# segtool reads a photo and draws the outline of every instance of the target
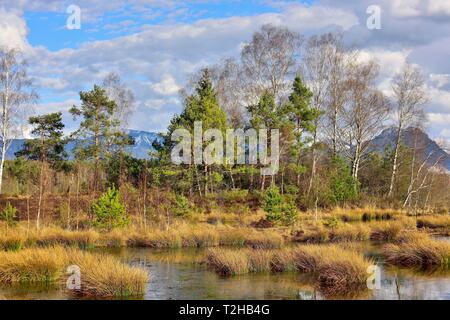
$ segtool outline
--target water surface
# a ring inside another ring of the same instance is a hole
[[[290,273],[278,274],[252,274],[226,278],[221,277],[209,270],[203,262],[205,255],[205,250],[201,249],[160,250],[124,248],[106,251],[133,265],[138,265],[147,269],[150,275],[150,281],[142,298],[150,300],[191,299],[197,300],[208,299],[297,299],[301,300],[320,299],[374,299],[405,300],[416,299],[420,300],[435,299],[441,299],[450,300],[450,272],[437,272],[429,274],[381,266],[381,287],[374,290],[364,290],[360,292],[355,292],[351,297],[324,297],[320,291],[315,290],[312,277],[307,274]],[[7,299],[75,299],[79,298],[57,285],[48,286],[28,286],[0,288],[0,298]]]

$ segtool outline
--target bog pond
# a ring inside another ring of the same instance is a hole
[[[450,272],[417,272],[385,266],[381,263],[381,281],[378,289],[356,292],[350,296],[344,297],[326,297],[316,290],[311,276],[307,274],[292,273],[276,274],[250,274],[224,278],[209,270],[203,262],[205,257],[205,249],[193,249],[163,250],[122,248],[112,250],[98,249],[94,251],[103,251],[116,256],[132,265],[146,268],[151,276],[144,296],[136,298],[150,300],[191,299],[195,300],[212,299],[233,299],[237,300],[252,299],[295,299],[300,300],[323,299],[365,299],[412,300],[441,299],[450,300]],[[51,285],[0,287],[0,299],[81,299],[73,294],[62,285]]]

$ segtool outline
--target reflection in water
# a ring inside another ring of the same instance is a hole
[[[284,299],[319,300],[328,298],[315,289],[312,277],[307,274],[288,273],[284,274],[252,274],[228,278],[223,278],[208,270],[203,263],[205,253],[204,249],[188,249],[161,251],[146,249],[121,249],[119,250],[108,250],[108,252],[133,265],[146,268],[150,274],[150,280],[144,298],[153,300],[182,299],[234,299],[238,300],[249,299]],[[397,300],[416,299],[450,299],[450,273],[437,273],[427,275],[385,267],[382,271],[381,288],[376,290],[364,290],[345,297],[334,297],[334,299],[381,299]],[[73,299],[78,298],[57,286],[20,286],[0,289],[0,298],[13,299]]]

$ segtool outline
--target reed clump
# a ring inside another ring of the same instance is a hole
[[[86,252],[78,251],[70,258],[71,263],[78,266],[81,272],[81,287],[77,292],[83,295],[88,296],[117,297],[139,296],[145,292],[145,287],[148,280],[148,275],[146,271],[142,269],[129,266],[119,261],[114,257],[102,254],[91,254]]]
[[[240,275],[253,272],[283,272],[296,271],[306,273],[312,273],[315,277],[317,286],[323,293],[336,295],[339,294],[344,294],[355,289],[364,287],[367,277],[366,271],[371,262],[361,254],[352,250],[347,250],[335,245],[307,245],[291,249],[267,250],[241,249],[230,249],[216,248],[208,250],[206,260],[207,265],[217,273],[223,276],[227,276]]]
[[[426,216],[418,218],[417,222],[417,226],[418,228],[439,229],[449,229],[450,227],[450,215],[440,215],[436,216]]]
[[[363,224],[345,224],[333,229],[330,233],[329,237],[331,242],[344,242],[361,241],[365,241],[370,239],[370,233],[371,233],[370,229],[367,225]]]
[[[18,283],[22,283],[53,282],[59,279],[64,273],[64,267],[68,265],[69,259],[68,252],[62,248],[36,248],[32,249],[27,249],[15,252],[0,252],[0,282],[9,284]]]
[[[0,251],[16,251],[24,248],[26,244],[26,239],[27,241],[26,235],[23,234],[19,232],[10,232],[7,234],[0,234]]]
[[[100,236],[97,232],[92,230],[72,231],[62,229],[58,228],[47,228],[36,232],[30,235],[28,241],[42,247],[58,246],[77,247],[83,249],[91,248],[95,247]]]
[[[54,283],[59,282],[64,283],[67,279],[66,268],[71,265],[77,265],[80,269],[81,287],[75,291],[80,295],[98,296],[102,296],[106,297],[110,296],[119,297],[131,296],[143,294],[148,276],[144,270],[130,267],[111,256],[86,252],[71,248],[57,247],[50,247],[46,248],[30,248],[15,252],[0,252],[0,283],[6,284],[27,283]]]
[[[223,276],[228,276],[244,274],[250,272],[250,265],[246,250],[235,250],[218,248],[214,248],[207,251],[206,261],[207,265],[215,270],[215,272]]]
[[[399,222],[381,222],[372,226],[372,230],[370,236],[370,240],[374,241],[385,242],[391,242],[396,240],[400,234],[405,228],[405,225]]]
[[[445,242],[431,239],[420,238],[416,238],[399,244],[389,244],[384,247],[384,254],[387,263],[398,266],[405,267],[417,267],[425,269],[436,267],[448,267],[450,259],[450,244]]]

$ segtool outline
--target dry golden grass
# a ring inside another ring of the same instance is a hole
[[[219,274],[224,276],[228,276],[244,274],[250,272],[250,266],[249,261],[246,250],[236,250],[217,248],[209,249],[207,253],[206,260],[207,265],[215,270]]]
[[[370,238],[373,241],[386,242],[390,242],[394,241],[398,238],[401,233],[401,231],[405,229],[405,225],[400,222],[378,222],[380,223],[373,224],[371,233]]]
[[[68,252],[62,248],[48,248],[44,249],[27,249],[16,252],[0,252],[0,283],[24,283],[47,282],[52,282],[58,280],[64,272],[64,267],[68,265],[69,259]]]
[[[111,256],[100,254],[91,254],[86,252],[78,251],[70,258],[71,263],[80,267],[81,275],[81,288],[78,292],[84,295],[110,297],[122,297],[142,295],[145,290],[145,286],[148,281],[148,276],[146,271],[138,268],[131,267],[119,261],[115,258]]]
[[[425,216],[418,218],[417,223],[417,227],[419,228],[440,229],[450,229],[450,215],[437,215],[435,216]]]
[[[348,224],[340,225],[331,231],[329,237],[331,242],[342,242],[361,241],[365,241],[370,239],[370,234],[371,232],[369,227],[365,224],[350,224],[346,223]]]
[[[66,230],[59,228],[46,228],[41,230],[32,232],[28,237],[28,241],[42,247],[54,246],[58,245],[61,246],[78,247],[82,249],[91,248],[95,247],[99,238],[99,234],[93,230],[73,231]]]
[[[357,252],[345,251],[347,252],[343,255],[329,259],[321,265],[318,270],[318,275],[317,286],[321,292],[328,296],[336,296],[349,294],[364,289],[366,284],[367,276],[366,272],[370,264],[370,262],[362,256],[356,253]]]
[[[367,276],[366,271],[371,262],[356,251],[344,249],[336,245],[305,245],[293,249],[267,250],[241,249],[230,249],[216,248],[208,250],[206,261],[208,266],[212,268],[219,274],[225,276],[239,275],[254,272],[276,272],[295,271],[313,273],[316,279],[316,285],[320,291],[328,295],[342,295],[354,290],[363,288],[366,282]]]
[[[76,265],[80,267],[81,275],[81,289],[77,292],[83,295],[108,296],[117,296],[121,297],[143,294],[147,280],[147,273],[143,270],[131,267],[110,256],[89,253],[74,249],[68,249],[61,247],[50,247],[48,248],[37,248],[27,249],[16,252],[0,252],[0,283],[12,284],[17,283],[35,283],[64,281],[66,269],[69,265]]]
[[[292,240],[295,242],[310,243],[314,244],[323,243],[329,242],[329,230],[322,226],[315,226],[311,229],[301,230],[296,233],[293,237]]]
[[[384,254],[387,263],[394,265],[405,267],[418,267],[422,268],[439,267],[449,267],[450,251],[450,243],[445,242],[422,237],[416,237],[414,238],[410,238],[409,241],[398,244],[389,244],[384,247]]]
[[[337,208],[333,209],[328,215],[336,216],[345,222],[356,222],[361,221],[368,222],[373,221],[390,220],[395,219],[400,216],[407,213],[392,209],[381,209],[373,207],[366,207],[364,208],[352,208],[354,209]]]
[[[27,240],[26,235],[18,232],[10,232],[7,234],[0,234],[0,251],[16,251],[22,249],[25,245]]]

